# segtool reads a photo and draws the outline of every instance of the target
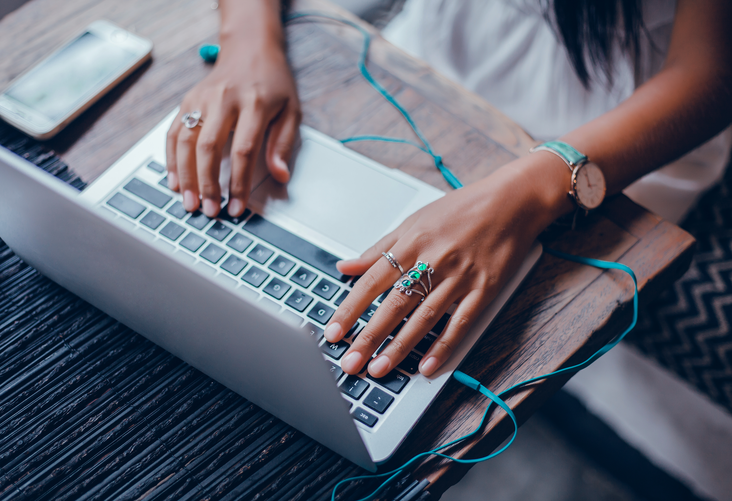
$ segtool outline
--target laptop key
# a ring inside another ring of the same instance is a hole
[[[442,317],[432,329],[431,332],[432,332],[438,335],[441,334],[450,318],[450,314],[446,313]]]
[[[140,223],[148,227],[153,230],[156,230],[166,219],[166,218],[152,210],[150,210],[140,221]]]
[[[299,290],[295,289],[292,293],[287,300],[285,304],[299,312],[303,312],[310,304],[313,300],[313,298]]]
[[[364,393],[370,386],[366,381],[358,377],[353,375],[349,375],[340,387],[341,391],[355,400],[359,400]]]
[[[329,368],[335,379],[337,381],[342,377],[343,373],[342,369],[336,364],[330,363],[329,362],[330,367]]]
[[[410,380],[409,376],[403,374],[393,369],[389,374],[381,378],[377,379],[368,374],[367,377],[382,386],[396,394],[400,393]]]
[[[231,237],[227,243],[227,246],[241,253],[253,242],[253,240],[240,233],[237,233]]]
[[[167,189],[169,189],[167,176],[166,176],[158,182],[158,186],[159,185]]]
[[[374,426],[378,420],[378,418],[372,414],[360,407],[358,407],[352,414],[353,418],[370,427]]]
[[[260,244],[258,244],[249,252],[248,257],[261,264],[264,264],[274,253],[272,250]]]
[[[366,322],[369,322],[372,317],[375,313],[378,307],[377,305],[373,304],[371,304],[367,309],[360,317],[360,318]]]
[[[310,334],[312,336],[316,337],[317,341],[319,342],[323,337],[323,329],[319,327],[312,323],[308,322],[305,327],[306,329]]]
[[[178,219],[182,219],[187,213],[183,205],[180,201],[177,201],[167,209],[167,213],[177,218]]]
[[[414,352],[410,352],[403,361],[398,364],[398,368],[399,368],[412,375],[416,374],[418,370],[418,365],[422,358],[421,356]]]
[[[377,300],[380,303],[382,303],[386,298],[391,291],[392,290],[391,288],[389,289],[383,293],[382,294]]]
[[[365,399],[363,404],[381,414],[383,414],[394,400],[394,397],[382,390],[374,387]]]
[[[334,264],[340,259],[307,241],[267,221],[258,214],[254,214],[242,228],[263,240],[303,261],[307,264],[331,276],[337,280],[344,282],[349,278],[340,273]]]
[[[259,287],[270,275],[268,273],[256,267],[252,266],[242,277],[242,281],[243,280],[255,287]]]
[[[182,239],[180,243],[181,246],[195,253],[202,246],[205,241],[205,239],[193,233],[188,233],[185,238]]]
[[[429,349],[436,339],[433,335],[427,335],[419,342],[415,348],[418,351],[424,354],[426,354]]]
[[[160,234],[173,241],[177,240],[185,231],[185,229],[179,225],[171,221],[161,230],[160,229]]]
[[[246,267],[247,263],[246,261],[234,255],[230,255],[220,266],[224,270],[233,275],[236,276]]]
[[[322,352],[326,354],[330,357],[338,361],[343,355],[350,345],[342,340],[334,343],[326,342],[320,347]]]
[[[348,295],[350,291],[346,290],[344,290],[334,302],[336,306],[340,306],[343,301],[345,300]]]
[[[199,230],[201,230],[212,220],[200,211],[196,211],[187,219],[186,223],[191,226]]]
[[[219,241],[223,241],[232,231],[229,227],[218,221],[216,221],[206,233],[206,234]]]
[[[313,292],[324,299],[329,300],[341,289],[331,282],[325,279],[321,279],[321,281],[313,288]]]
[[[270,269],[283,276],[284,276],[294,267],[295,263],[281,255],[280,255],[269,265],[269,269]]]
[[[161,173],[165,172],[165,167],[157,162],[155,161],[150,161],[147,165],[147,167],[154,171],[163,174]]]
[[[281,299],[289,290],[292,287],[279,279],[275,277],[269,283],[264,289],[264,292],[268,294],[277,299]]]
[[[324,325],[329,321],[335,310],[322,302],[318,302],[310,311],[308,314],[308,317]]]
[[[228,209],[228,204],[226,207],[222,208],[218,216],[221,219],[229,222],[234,225],[238,225],[245,220],[251,213],[250,209],[245,209],[241,216],[233,217],[229,214]]]
[[[133,219],[137,219],[146,208],[141,204],[120,193],[117,193],[107,201],[107,205],[111,206],[121,212]]]
[[[173,198],[170,196],[165,194],[136,178],[132,178],[124,187],[125,190],[139,197],[157,207],[162,209]]]
[[[226,254],[225,250],[219,247],[214,244],[210,244],[198,255],[201,257],[214,264],[215,264]]]
[[[307,289],[317,277],[317,274],[301,266],[290,278],[291,281],[300,286]]]

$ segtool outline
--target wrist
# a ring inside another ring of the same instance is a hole
[[[576,206],[568,195],[571,181],[571,173],[567,166],[561,159],[549,152],[541,151],[520,158],[507,164],[497,171],[507,184],[503,185],[513,194],[513,198],[529,213],[526,219],[530,229],[536,236],[558,218],[575,210]]]
[[[221,26],[219,32],[219,42],[222,48],[232,46],[240,47],[244,44],[249,47],[266,47],[275,45],[283,48],[285,40],[279,1],[273,0],[262,0],[247,2],[237,2],[222,2],[221,9]]]

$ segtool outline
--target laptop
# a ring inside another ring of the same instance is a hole
[[[357,279],[341,275],[334,265],[338,260],[356,257],[415,211],[445,194],[403,172],[385,167],[343,146],[340,142],[306,126],[301,126],[299,145],[291,162],[291,181],[285,186],[272,181],[261,157],[255,171],[250,205],[242,217],[230,218],[224,209],[217,220],[183,210],[180,195],[167,189],[165,166],[165,135],[178,111],[174,111],[81,193],[5,149],[0,148],[0,237],[22,258],[46,276],[257,405],[355,463],[373,472],[391,457],[447,383],[451,375],[539,259],[542,247],[536,242],[515,275],[481,315],[447,363],[428,379],[418,372],[418,362],[446,325],[452,308],[400,365],[384,378],[374,379],[365,372],[356,376],[345,375],[338,364],[386,295],[376,300],[342,341],[330,343],[323,338],[324,326]],[[221,179],[225,194],[230,161],[223,159]]]

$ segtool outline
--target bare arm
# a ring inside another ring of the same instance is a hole
[[[264,145],[268,167],[276,181],[285,182],[289,179],[288,163],[301,118],[301,112],[294,79],[288,66],[285,51],[285,40],[281,19],[281,5],[279,0],[220,0],[221,20],[220,40],[221,50],[213,71],[186,95],[181,105],[181,111],[168,132],[166,154],[170,188],[182,192],[185,208],[190,211],[198,209],[200,204],[206,216],[213,217],[219,213],[221,191],[218,179],[223,147],[233,129],[232,154],[229,212],[236,217],[244,211],[250,193],[252,172],[259,151]],[[183,113],[200,110],[204,121],[202,127],[186,128],[180,121]],[[270,131],[267,144],[263,144],[266,129]]]
[[[452,303],[459,303],[447,326],[420,363],[420,371],[429,376],[447,360],[480,312],[490,303],[521,262],[537,235],[558,217],[575,209],[568,195],[571,174],[562,160],[548,152],[539,152],[513,161],[479,182],[458,190],[421,209],[359,258],[338,264],[343,273],[363,276],[332,318],[324,334],[330,342],[338,341],[370,303],[400,277],[381,255],[381,251],[391,251],[406,269],[419,260],[430,263],[435,268],[433,292],[420,304],[417,293],[410,297],[392,290],[342,360],[343,371],[354,375],[367,362],[371,374],[379,378],[394,368],[436,323]],[[615,109],[569,133],[562,138],[600,166],[606,178],[609,194],[618,192],[638,178],[676,158],[715,135],[732,121],[732,3],[727,0],[679,0],[669,53],[663,70]],[[408,322],[379,356],[370,361],[370,357],[403,317],[413,310]]]

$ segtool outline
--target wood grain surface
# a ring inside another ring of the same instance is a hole
[[[153,60],[86,112],[74,124],[47,144],[87,181],[92,181],[175,107],[189,89],[211,70],[196,56],[199,44],[216,42],[218,18],[209,0],[67,0],[33,0],[0,22],[0,43],[4,56],[0,62],[0,88],[94,19],[105,18],[154,40]],[[583,359],[613,337],[631,320],[632,283],[624,273],[601,271],[544,255],[531,275],[461,367],[496,393],[515,383]],[[381,39],[373,28],[361,22],[374,36],[368,63],[373,75],[407,108],[445,162],[466,184],[482,178],[505,163],[525,153],[534,142],[524,131],[492,106]],[[356,30],[330,21],[304,20],[291,23],[287,29],[288,52],[304,107],[304,123],[338,139],[368,133],[416,139],[403,118],[366,83],[355,66],[363,40]],[[667,286],[689,266],[694,239],[679,228],[643,210],[622,195],[609,200],[576,231],[556,231],[543,237],[545,245],[574,254],[622,262],[635,270],[643,300]],[[451,381],[389,465],[395,465],[417,453],[453,439],[475,428],[487,403],[483,397]],[[351,148],[392,168],[398,168],[443,190],[450,190],[426,154],[403,144],[353,143]],[[477,457],[494,449],[510,432],[508,418],[495,411],[477,439],[451,449],[454,456]],[[467,467],[428,459],[419,465],[414,478],[430,480],[429,492],[437,496],[465,474]],[[539,384],[508,399],[523,422],[564,382],[558,380]],[[293,10],[331,11],[360,23],[356,18],[320,0],[294,1]]]

